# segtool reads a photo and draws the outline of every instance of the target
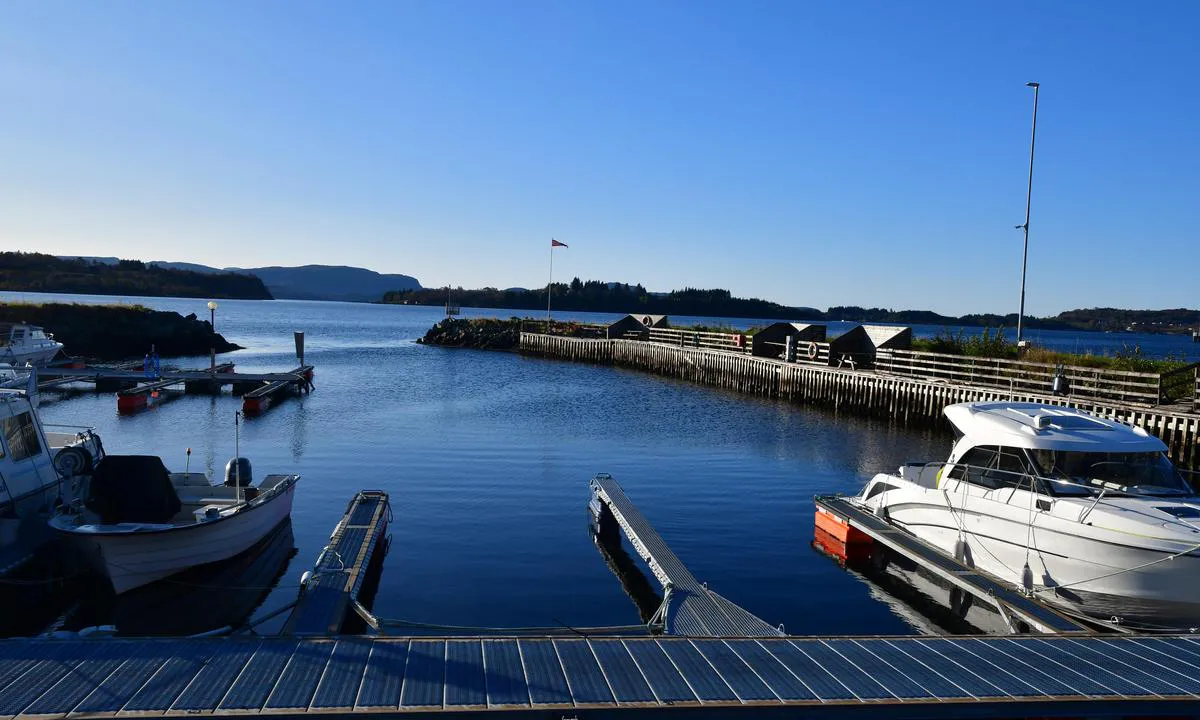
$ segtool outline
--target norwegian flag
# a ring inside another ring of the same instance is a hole
[[[551,247],[568,247],[568,245],[564,243],[552,238],[552,242]]]

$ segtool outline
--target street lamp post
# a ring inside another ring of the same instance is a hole
[[[1029,82],[1025,85],[1034,89],[1034,102],[1027,193],[1027,204],[1024,224],[1016,227],[1024,230],[1024,242],[1019,312],[1017,326],[1017,343],[1019,348],[1023,339],[1023,320],[1025,301],[1026,269],[1027,265],[1030,212],[1034,159],[1034,151],[1036,136],[1036,125],[1038,101],[1038,94],[1041,85],[1037,82]]]
[[[208,301],[207,306],[210,311],[210,325],[213,332],[215,333],[215,311],[219,305],[214,301]]]

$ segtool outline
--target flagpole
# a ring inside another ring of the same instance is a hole
[[[553,252],[554,248],[553,239],[550,249],[549,278],[547,289],[547,333],[550,333],[551,313],[551,300],[552,286],[553,264]]]

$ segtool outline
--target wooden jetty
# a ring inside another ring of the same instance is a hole
[[[769,637],[782,636],[784,632],[710,590],[692,575],[626,495],[621,487],[610,475],[601,473],[591,479],[592,500],[589,506],[601,537],[611,538],[622,530],[636,551],[648,565],[664,589],[663,604],[651,624],[660,627],[665,634],[698,637],[737,636],[754,637]]]
[[[51,367],[38,369],[39,390],[60,390],[72,383],[91,383],[97,391],[116,389],[118,412],[131,412],[143,409],[153,404],[164,390],[181,385],[184,392],[209,394],[217,392],[226,385],[232,386],[234,393],[243,395],[243,409],[249,414],[259,413],[267,408],[271,400],[289,393],[311,390],[314,371],[313,366],[303,364],[284,373],[235,373],[233,363],[224,363],[201,369],[166,370],[151,378],[128,362],[124,366],[83,368],[71,367]]]
[[[356,610],[362,604],[362,592],[372,573],[378,575],[386,548],[387,531],[391,515],[389,497],[385,492],[372,490],[358,492],[350,503],[310,573],[306,573],[297,601],[282,630],[286,635],[327,635],[341,633],[349,627],[359,627],[363,623]]]
[[[1200,414],[1173,406],[1152,406],[1079,396],[1059,396],[1027,390],[972,385],[956,380],[897,375],[871,368],[839,367],[748,355],[744,352],[679,346],[640,340],[567,337],[522,331],[519,348],[525,354],[565,360],[621,366],[745,393],[894,419],[904,422],[941,422],[944,406],[960,402],[1012,400],[1068,406],[1144,428],[1164,441],[1173,460],[1184,467],[1200,466]]]
[[[814,499],[816,507],[815,528],[826,532],[845,545],[869,549],[870,543],[876,543],[912,561],[920,568],[933,574],[995,608],[1013,633],[1027,632],[1050,633],[1091,633],[1091,628],[1063,614],[1045,603],[1017,592],[1015,588],[976,568],[971,568],[912,535],[837,496],[819,496]]]
[[[566,638],[363,638],[234,637],[195,639],[0,640],[0,716],[14,720],[148,716],[162,718],[261,716],[284,718],[363,715],[392,718],[439,714],[538,712],[541,717],[698,716],[754,715],[763,716],[930,718],[1126,717],[1193,716],[1200,701],[1200,642],[1188,637],[984,637],[628,638],[597,636]]]

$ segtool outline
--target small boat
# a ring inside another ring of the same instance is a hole
[[[223,484],[213,484],[205,473],[170,473],[157,456],[109,455],[96,465],[81,499],[50,520],[50,528],[76,550],[85,563],[108,578],[117,595],[200,565],[227,560],[249,549],[290,516],[297,475],[267,475],[257,485],[252,484],[251,465],[244,457],[230,460]]]
[[[1166,457],[1166,445],[1143,430],[1069,408],[1032,403],[994,402],[953,404],[943,410],[958,435],[947,462],[907,463],[896,473],[879,473],[868,482],[854,502],[969,566],[978,568],[1031,594],[1076,613],[1153,628],[1194,627],[1200,620],[1200,501],[1191,485]]]
[[[53,335],[44,331],[42,328],[22,323],[0,323],[0,361],[6,362],[12,365],[22,365],[28,362],[34,365],[44,364],[54,358],[63,349],[63,344],[54,340]]]

